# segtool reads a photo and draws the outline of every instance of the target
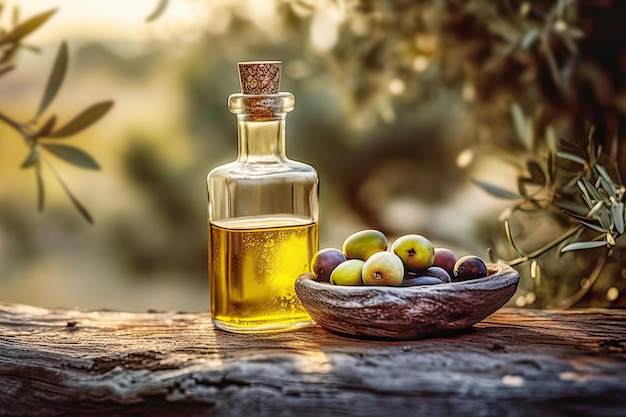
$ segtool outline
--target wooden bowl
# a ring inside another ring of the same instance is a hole
[[[340,286],[316,281],[311,273],[298,276],[295,285],[295,290],[299,299],[314,321],[327,330],[344,335],[356,337],[388,339],[414,339],[466,329],[490,315],[503,306],[515,292],[520,278],[518,272],[505,263],[487,264],[489,275],[485,278],[427,286],[399,287],[375,286]]]

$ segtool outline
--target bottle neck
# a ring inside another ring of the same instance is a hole
[[[295,101],[292,94],[284,92],[279,94],[263,95],[234,94],[229,97],[228,102],[230,111],[237,115],[238,125],[238,162],[246,162],[274,163],[286,160],[285,145],[285,124],[286,114],[294,108]]]
[[[264,162],[266,163],[282,161],[286,159],[285,143],[285,113],[276,115],[273,119],[260,121],[252,119],[244,114],[238,115],[238,162]]]

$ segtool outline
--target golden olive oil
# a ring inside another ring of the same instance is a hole
[[[311,320],[297,298],[294,288],[295,279],[300,275],[310,270],[310,261],[318,246],[318,224],[295,217],[285,218],[270,217],[258,219],[235,219],[209,223],[209,274],[212,318],[218,327],[235,332],[252,332],[286,330],[311,324]]]

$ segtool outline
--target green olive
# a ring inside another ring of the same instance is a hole
[[[386,251],[388,247],[388,242],[386,236],[381,232],[377,230],[362,230],[349,236],[343,243],[342,250],[348,259],[359,259],[365,261],[372,255],[377,252]]]
[[[364,261],[357,259],[352,259],[343,262],[334,269],[330,276],[330,283],[337,285],[349,285],[353,286],[358,285],[363,285],[362,276],[362,272]]]
[[[404,276],[404,266],[401,259],[395,254],[386,251],[373,254],[364,264],[362,276],[363,282],[368,285],[401,286]]]

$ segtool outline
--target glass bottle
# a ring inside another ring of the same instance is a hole
[[[238,63],[242,94],[232,94],[228,100],[229,110],[237,115],[238,131],[238,160],[213,169],[207,176],[208,203],[209,275],[212,319],[216,327],[233,332],[252,333],[286,330],[310,325],[312,321],[298,300],[294,288],[295,278],[310,270],[310,261],[318,248],[318,174],[311,166],[288,159],[285,150],[285,125],[286,113],[294,109],[295,100],[291,93],[279,92],[281,63],[276,61]]]

